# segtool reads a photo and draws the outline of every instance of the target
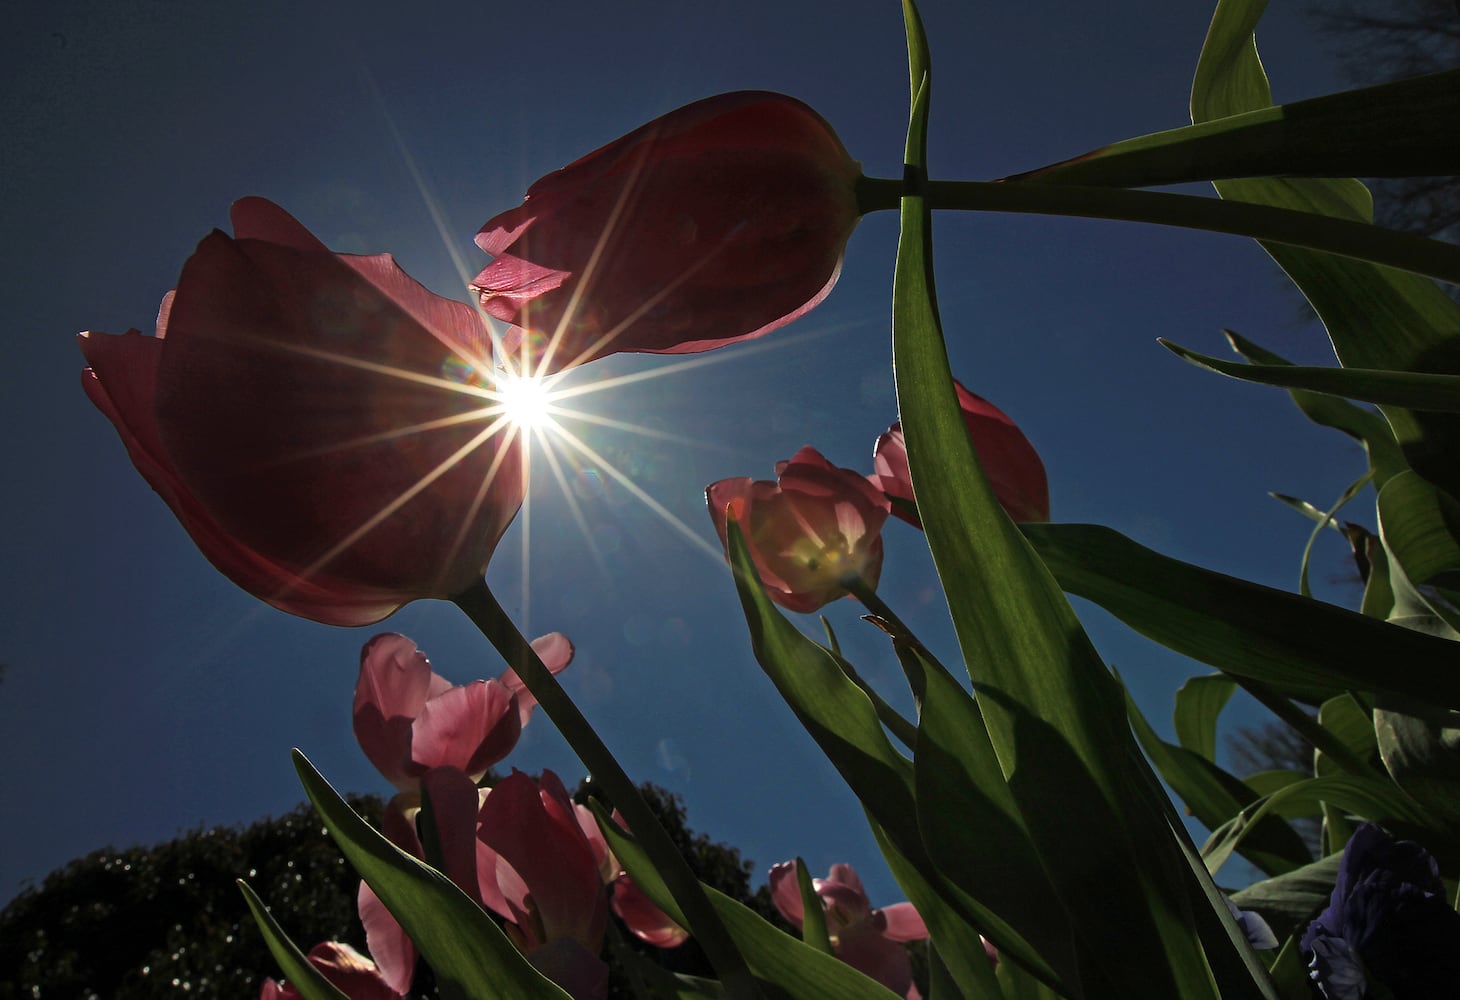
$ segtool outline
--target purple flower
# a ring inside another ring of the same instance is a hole
[[[1396,1000],[1446,1000],[1455,996],[1460,979],[1460,915],[1447,903],[1434,858],[1418,843],[1395,840],[1374,824],[1365,823],[1356,831],[1346,847],[1329,905],[1309,926],[1300,943],[1312,977],[1325,1000],[1364,1000],[1370,980],[1384,985]]]

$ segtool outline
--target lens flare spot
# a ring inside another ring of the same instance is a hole
[[[482,381],[478,375],[475,367],[463,359],[452,354],[441,364],[441,373],[443,378],[459,384],[481,385]]]
[[[499,403],[508,419],[518,427],[529,428],[542,428],[551,424],[552,396],[542,378],[527,376],[522,377],[505,375],[498,380],[495,388]]]

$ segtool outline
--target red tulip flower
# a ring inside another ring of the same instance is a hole
[[[209,560],[239,586],[283,611],[331,624],[360,625],[376,622],[415,598],[453,596],[478,579],[523,498],[519,442],[481,382],[492,372],[488,330],[473,308],[432,294],[405,274],[390,256],[334,255],[293,218],[267,200],[247,197],[232,206],[235,237],[216,231],[201,241],[160,310],[155,336],[81,334],[84,386],[90,398],[114,424],[139,472],[162,497]]]
[[[523,205],[492,218],[475,240],[494,259],[472,282],[486,312],[515,326],[506,339],[510,349],[521,348],[531,369],[548,373],[618,352],[690,353],[760,336],[806,313],[827,295],[838,276],[844,247],[860,215],[855,190],[861,172],[824,119],[798,100],[774,93],[740,92],[712,97],[671,112],[532,184]]]
[[[499,678],[456,687],[432,670],[427,657],[406,636],[390,633],[377,636],[362,648],[360,673],[355,692],[353,712],[354,731],[363,751],[380,772],[402,792],[417,791],[421,777],[434,768],[454,766],[475,782],[514,748],[535,703],[510,669]],[[550,671],[557,674],[568,665],[574,653],[572,644],[558,632],[534,640],[532,645]]]
[[[307,955],[308,960],[324,975],[327,980],[351,1000],[403,1000],[403,993],[394,989],[383,980],[374,963],[347,944],[331,941],[316,945]],[[300,1000],[300,995],[293,985],[280,983],[272,979],[265,979],[258,1000]]]
[[[1012,520],[1019,522],[1048,521],[1050,517],[1048,486],[1044,466],[1033,446],[1014,422],[995,406],[955,381],[955,386],[970,439],[998,499]],[[875,473],[869,480],[890,497],[904,501],[907,506],[894,503],[892,513],[921,529],[921,523],[914,510],[908,509],[914,502],[903,430],[899,421],[878,438],[874,450]]]
[[[834,466],[811,447],[803,447],[788,461],[776,464],[778,482],[738,478],[719,481],[706,488],[709,511],[723,544],[728,545],[726,529],[727,507],[741,529],[757,570],[771,599],[791,611],[809,613],[846,594],[853,580],[875,589],[884,555],[880,533],[891,507],[889,500],[861,474]]]
[[[876,909],[871,907],[859,877],[850,865],[835,864],[825,879],[813,879],[813,886],[823,905],[828,930],[836,957],[908,1000],[916,1000],[920,995],[913,982],[910,958],[902,943],[926,939],[929,933],[921,917],[911,903],[903,902]],[[799,929],[804,921],[804,910],[797,877],[797,864],[793,861],[775,865],[771,870],[769,881],[773,901],[785,919]]]

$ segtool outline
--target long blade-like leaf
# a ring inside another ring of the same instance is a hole
[[[1237,814],[1257,797],[1243,782],[1201,755],[1162,740],[1140,712],[1134,701],[1127,696],[1127,706],[1132,726],[1141,745],[1161,776],[1197,820],[1210,829],[1215,829]],[[1280,874],[1310,862],[1312,858],[1300,835],[1278,816],[1269,816],[1245,838],[1243,855],[1268,875]]]
[[[327,980],[285,932],[263,902],[247,883],[239,879],[237,883],[271,953],[282,970],[289,985],[305,1000],[350,1000],[344,993]]]
[[[1183,359],[1193,364],[1236,379],[1290,389],[1295,388],[1325,393],[1347,398],[1437,412],[1460,413],[1460,375],[1447,375],[1365,369],[1304,366],[1271,366],[1235,363],[1197,353],[1158,337],[1158,342]]]
[[[1323,321],[1341,364],[1354,368],[1460,374],[1460,307],[1435,285],[1412,274],[1272,242],[1262,244],[1307,297]],[[1252,33],[1266,0],[1220,0],[1209,30],[1192,88],[1191,117],[1196,124],[1269,107],[1272,99]],[[1368,193],[1358,181],[1266,178],[1220,181],[1215,186],[1224,199],[1320,213],[1359,222],[1371,221],[1372,207]],[[1460,495],[1460,464],[1453,459],[1460,450],[1460,418],[1452,414],[1423,413],[1384,403],[1384,411],[1410,466],[1430,481],[1453,494]]]
[[[1219,673],[1189,678],[1177,691],[1173,711],[1173,724],[1180,744],[1187,749],[1215,763],[1217,720],[1236,689],[1235,682],[1225,675]]]
[[[1460,708],[1460,645],[1381,622],[1344,609],[1204,569],[1159,554],[1102,525],[1026,524],[1021,528],[1064,590],[1096,603],[1144,635],[1172,649],[1234,675],[1255,679],[1285,694],[1315,704],[1345,689],[1379,692]]]
[[[523,1000],[527,998],[566,1000],[567,994],[532,967],[492,918],[445,876],[399,849],[356,814],[297,749],[293,761],[307,795],[345,857],[396,918],[430,964],[438,980],[450,984],[474,1000]]]
[[[1332,395],[1291,388],[1288,393],[1300,410],[1314,422],[1340,431],[1362,443],[1368,453],[1375,489],[1380,489],[1389,478],[1406,469],[1407,465],[1387,421],[1380,414]],[[1235,351],[1253,363],[1272,366],[1286,366],[1292,363],[1230,330],[1224,330],[1225,335]]]
[[[844,997],[848,1000],[887,1000],[896,994],[842,962],[780,930],[742,904],[707,885],[705,892],[759,984],[772,996],[792,1000],[823,1000],[828,997]],[[676,922],[684,918],[656,869],[633,837],[616,825],[597,802],[591,804],[607,844],[642,892]]]
[[[1244,177],[1293,176],[1329,177],[1434,176],[1460,173],[1460,69],[1242,113],[1114,143],[1065,161],[1008,178],[1072,184],[1140,187]]]
[[[1117,689],[1059,589],[1004,515],[971,447],[954,391],[933,295],[930,212],[916,182],[902,200],[901,234],[894,280],[894,369],[915,497],[959,638],[1002,769],[1049,877],[1101,971],[1120,994],[1197,997],[1222,995],[1193,926],[1192,905],[1208,906],[1173,838],[1131,740]],[[926,91],[912,117],[905,152],[905,174],[916,179],[925,166]],[[1101,885],[1122,887],[1117,901],[1090,881],[1094,871],[1103,872]],[[1069,815],[1081,816],[1084,836],[1069,837]]]
[[[1248,807],[1230,822],[1215,832],[1201,851],[1210,871],[1216,872],[1259,821],[1285,803],[1290,807],[1297,802],[1317,804],[1326,803],[1381,824],[1411,830],[1437,831],[1441,829],[1431,814],[1389,780],[1345,775],[1309,778],[1287,786]],[[1432,838],[1426,838],[1427,844],[1437,850],[1451,847]]]
[[[731,519],[726,526],[729,551],[757,662],[877,824],[887,831],[888,837],[917,873],[960,917],[978,927],[1012,960],[1021,961],[1053,984],[1061,981],[1045,956],[1042,937],[1057,934],[1064,921],[1063,912],[1030,907],[1039,898],[1036,894],[1017,896],[1015,912],[1003,911],[1004,900],[995,894],[990,900],[973,897],[949,883],[926,853],[918,826],[913,764],[892,747],[867,696],[842,671],[834,654],[811,641],[785,619],[764,593],[738,525]],[[1010,878],[1043,878],[1042,873],[1019,869]],[[1020,932],[1027,927],[1034,937],[1026,941]],[[1057,948],[1049,947],[1050,957],[1057,961]],[[911,897],[914,889],[904,884]]]

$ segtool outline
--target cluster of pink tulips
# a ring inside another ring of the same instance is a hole
[[[699,102],[655,121],[532,185],[524,204],[487,222],[476,240],[494,258],[471,283],[483,312],[428,292],[387,256],[335,255],[278,205],[253,197],[232,206],[234,233],[206,236],[162,304],[154,336],[82,334],[85,391],[114,424],[134,462],[214,565],[245,589],[279,609],[336,626],[373,624],[415,598],[451,598],[476,583],[524,498],[522,442],[497,390],[506,370],[541,377],[615,352],[692,353],[763,335],[807,312],[830,291],[858,216],[859,169],[821,117],[799,102],[773,93],[735,93]],[[455,687],[434,673],[411,639],[387,633],[364,646],[353,727],[364,753],[398,791],[384,816],[383,831],[404,852],[433,860],[466,895],[497,916],[533,965],[577,998],[603,996],[608,969],[600,957],[610,908],[632,933],[657,947],[675,947],[688,935],[629,881],[586,808],[573,803],[557,775],[513,773],[489,789],[479,783],[513,748],[536,703],[516,673]],[[900,425],[877,439],[871,476],[835,467],[809,446],[777,466],[778,482],[726,479],[707,488],[708,507],[723,541],[728,515],[740,522],[770,596],[789,610],[811,612],[858,584],[874,589],[882,562],[881,527],[890,513],[918,524]],[[815,883],[832,925],[836,954],[901,995],[916,996],[904,943],[928,936],[910,903],[873,911],[849,866]],[[309,960],[351,997],[401,997],[410,990],[418,951],[380,899],[362,882],[358,902],[373,961],[335,942],[318,945]],[[959,386],[965,420],[1007,510],[1018,519],[1048,519],[1045,471],[1025,437],[998,408]],[[774,899],[789,922],[801,925],[802,905],[784,864],[771,871]],[[569,664],[573,646],[557,632],[531,644],[551,673]],[[434,816],[430,843],[417,823],[425,797]],[[263,998],[294,995],[270,980]],[[483,313],[509,324],[498,335]]]

